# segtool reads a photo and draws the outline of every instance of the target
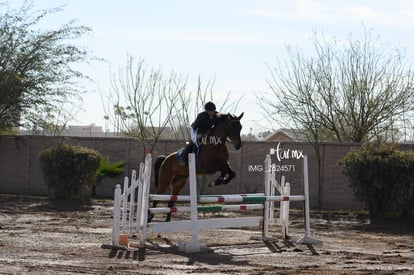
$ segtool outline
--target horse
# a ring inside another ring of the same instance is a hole
[[[242,145],[240,135],[242,127],[240,121],[244,113],[237,117],[229,114],[219,114],[216,123],[207,132],[204,136],[200,138],[196,163],[196,175],[200,175],[213,174],[220,171],[220,176],[215,180],[215,185],[227,184],[234,178],[236,174],[232,169],[229,163],[229,152],[226,143],[227,140],[231,141],[235,149],[239,150]],[[186,183],[189,175],[188,163],[183,166],[179,164],[178,155],[178,150],[166,156],[162,155],[157,158],[154,163],[154,182],[157,189],[157,194],[164,194],[168,187],[171,187],[171,195],[178,195]],[[148,213],[148,222],[152,221],[154,214]],[[174,207],[174,201],[168,201],[168,207]],[[168,213],[165,221],[171,221],[171,213]],[[153,207],[155,208],[158,202],[154,200]]]

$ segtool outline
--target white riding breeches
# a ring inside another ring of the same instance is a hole
[[[197,135],[196,130],[194,130],[191,126],[190,131],[191,139],[193,143],[193,144],[197,144]]]

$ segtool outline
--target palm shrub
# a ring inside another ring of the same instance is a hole
[[[362,146],[359,150],[353,149],[345,156],[341,162],[343,168],[343,172],[350,181],[350,185],[357,199],[364,203],[371,217],[414,218],[414,152],[397,150],[395,146],[383,144],[379,146],[368,144]]]
[[[99,152],[85,147],[63,143],[56,146],[51,147],[41,152],[39,156],[40,162],[40,167],[46,182],[47,182],[50,194],[56,198],[62,199],[65,198],[84,198],[90,195],[90,190],[96,179],[96,171],[99,167],[100,161],[102,157]]]
[[[96,186],[101,183],[102,179],[106,177],[115,177],[124,172],[123,167],[125,166],[125,162],[123,161],[117,161],[112,163],[108,160],[110,159],[106,157],[100,160],[100,164],[98,169],[96,171],[96,182],[93,184],[92,189],[92,194],[91,192],[92,197],[96,197]]]

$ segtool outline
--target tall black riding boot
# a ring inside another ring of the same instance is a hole
[[[180,157],[179,158],[179,163],[181,166],[185,166],[185,164],[188,158],[187,157],[188,153],[192,152],[194,144],[191,142],[189,142],[184,148],[182,152]]]

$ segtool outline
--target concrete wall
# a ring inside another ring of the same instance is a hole
[[[96,192],[102,197],[112,198],[115,185],[123,182],[123,177],[133,169],[137,169],[144,156],[144,149],[140,143],[133,139],[113,138],[60,137],[28,136],[9,137],[0,135],[0,193],[29,194],[47,194],[48,190],[40,172],[38,156],[41,151],[61,141],[84,146],[97,150],[104,156],[108,156],[111,162],[118,161],[126,161],[125,173],[116,178],[105,179]],[[343,176],[338,162],[352,147],[359,146],[358,144],[333,144],[329,143],[321,145],[321,184],[318,183],[318,166],[316,156],[313,147],[307,143],[298,143],[284,142],[279,145],[280,152],[287,152],[291,154],[293,150],[300,151],[308,155],[309,163],[310,203],[312,208],[331,209],[358,209],[362,206],[356,202],[348,185],[347,179]],[[263,186],[264,172],[256,169],[263,164],[265,156],[271,148],[277,148],[279,142],[244,142],[241,150],[235,151],[230,144],[230,164],[237,174],[236,179],[224,186],[212,187],[201,187],[202,194],[222,194],[263,192]],[[280,165],[291,165],[292,171],[283,173],[291,184],[292,194],[303,194],[303,181],[302,160],[289,158],[277,161],[277,155],[272,155],[272,160]],[[176,150],[185,144],[181,141],[160,141],[152,152],[154,157],[160,154],[166,154]],[[218,174],[206,178],[206,181],[214,180]],[[182,193],[188,193],[188,185]]]

